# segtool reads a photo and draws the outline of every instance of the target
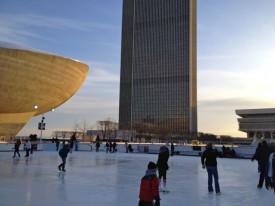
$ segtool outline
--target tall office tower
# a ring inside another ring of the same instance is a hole
[[[174,134],[191,133],[197,133],[197,103],[196,60],[196,0],[123,0],[122,36],[121,66],[120,87],[119,121],[120,129],[130,128],[135,123],[149,123],[169,128]]]

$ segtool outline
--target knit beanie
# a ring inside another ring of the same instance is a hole
[[[151,169],[157,169],[157,165],[153,162],[149,162],[148,167],[146,168]]]

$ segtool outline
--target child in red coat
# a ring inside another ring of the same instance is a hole
[[[158,178],[156,174],[157,169],[157,165],[154,163],[149,161],[148,168],[146,171],[145,175],[141,180],[139,198],[140,198],[139,205],[140,206],[160,206],[159,187],[159,183]]]

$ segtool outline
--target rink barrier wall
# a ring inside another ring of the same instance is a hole
[[[175,148],[174,155],[198,156],[200,156],[205,149],[205,145],[199,146],[201,145],[176,145],[175,143]],[[158,154],[159,148],[166,144],[150,143],[130,143],[133,149],[133,153],[139,153]],[[233,146],[225,146],[232,149],[233,147],[236,153],[235,158],[251,158],[255,152],[256,146]],[[36,151],[56,151],[56,143],[38,143]],[[78,143],[78,151],[85,152],[95,152],[95,144],[92,144],[92,151],[91,148],[91,143]],[[12,152],[15,144],[7,143],[2,143],[0,146],[0,152]],[[117,152],[124,153],[126,152],[125,143],[117,143]],[[104,143],[100,145],[99,151],[102,152],[107,151]],[[219,152],[222,152],[222,145],[215,145],[215,146]],[[21,144],[20,149],[22,152],[24,149],[24,144]],[[62,146],[62,144],[59,144],[59,150]],[[170,145],[166,145],[170,151]],[[75,145],[73,149],[75,150]]]

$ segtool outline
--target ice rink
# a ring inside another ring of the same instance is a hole
[[[13,206],[17,205],[24,206],[85,206],[89,205],[100,206],[131,206],[138,205],[139,186],[141,177],[144,175],[148,162],[157,160],[157,155],[149,154],[135,154],[117,153],[107,154],[103,152],[74,152],[68,155],[67,161],[66,172],[62,172],[58,171],[57,167],[61,162],[57,152],[39,152],[34,153],[31,157],[25,158],[25,153],[21,151],[21,158],[12,158],[13,152],[0,152],[0,206]],[[218,167],[220,179],[220,185],[222,194],[218,196],[214,194],[209,195],[207,188],[207,171],[201,168],[200,157],[180,156],[174,156],[169,159],[170,170],[168,170],[167,183],[170,194],[161,194],[161,206],[192,206],[196,205],[209,206],[252,206],[256,205],[275,206],[275,196],[273,191],[264,189],[257,190],[258,177],[257,168],[257,163],[246,159],[218,159]]]

